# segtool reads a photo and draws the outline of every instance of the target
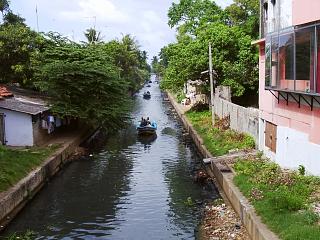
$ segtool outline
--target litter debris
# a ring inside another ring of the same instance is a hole
[[[213,202],[213,203],[207,205],[204,210],[204,215],[202,223],[202,239],[207,240],[225,240],[223,239],[230,240],[249,240],[250,238],[245,228],[241,223],[240,219],[231,207],[223,203],[217,203]]]

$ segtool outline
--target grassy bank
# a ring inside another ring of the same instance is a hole
[[[202,138],[204,142],[204,144],[211,153],[215,156],[220,156],[228,153],[229,150],[236,149],[243,150],[247,149],[251,149],[255,147],[255,143],[252,137],[248,135],[242,133],[238,133],[230,129],[224,130],[220,129],[216,127],[212,129],[211,118],[211,111],[194,112],[196,111],[188,111],[186,115],[196,130]]]
[[[234,179],[235,183],[241,191],[251,202],[262,219],[269,227],[273,231],[282,239],[290,240],[299,239],[320,239],[319,215],[315,211],[314,204],[320,201],[320,179],[315,177],[308,176],[304,176],[304,168],[301,166],[298,172],[290,171],[284,171],[275,163],[259,159],[252,160],[240,160],[233,166],[237,174]]]
[[[58,146],[44,147],[42,148],[36,147],[21,149],[11,149],[1,146],[0,147],[0,192],[7,190],[8,188],[12,186],[24,177],[33,169],[38,166],[52,153],[58,148]]]

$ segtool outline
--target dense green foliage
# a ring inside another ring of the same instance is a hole
[[[104,49],[95,45],[86,47],[76,44],[69,44],[64,46],[55,46],[51,48],[47,48],[40,57],[42,64],[38,67],[37,75],[39,79],[38,86],[44,91],[48,92],[51,98],[52,107],[52,111],[62,116],[75,116],[85,120],[93,125],[101,125],[114,129],[126,122],[128,107],[128,89],[127,84],[119,75],[120,69],[113,65],[112,59]]]
[[[40,35],[30,29],[30,28],[23,24],[9,24],[5,23],[0,26],[0,73],[0,83],[13,82],[17,82],[23,85],[29,85],[32,80],[33,74],[33,70],[31,64],[31,58],[34,53],[41,50],[44,46],[44,38]]]
[[[45,148],[34,148],[15,150],[10,149],[0,146],[0,192],[7,190],[8,188],[12,186],[24,177],[35,167],[40,165],[52,152],[56,150],[58,146],[54,146]]]
[[[151,69],[147,62],[147,53],[141,50],[135,39],[129,35],[124,35],[122,39],[103,42],[100,33],[92,28],[86,30],[85,35],[88,42],[76,43],[56,33],[43,34],[31,30],[24,22],[23,18],[11,12],[7,1],[0,1],[0,9],[3,13],[3,21],[0,27],[0,83],[14,83],[24,87],[43,91],[48,95],[52,111],[61,116],[70,116],[79,118],[94,126],[101,126],[111,129],[116,129],[124,125],[128,117],[130,102],[130,95],[138,89],[150,76]]]
[[[255,0],[238,0],[224,11],[214,2],[207,0],[182,0],[178,3],[173,3],[168,14],[170,27],[176,27],[178,31],[177,42],[164,47],[159,55],[160,60],[155,59],[154,69],[159,75],[163,75],[162,87],[168,89],[175,91],[182,89],[184,83],[189,79],[194,80],[201,78],[208,78],[208,76],[201,76],[201,72],[208,69],[208,49],[209,41],[212,45],[213,66],[217,74],[217,84],[231,86],[235,96],[240,96],[248,89],[254,90],[258,88],[257,65],[257,53],[255,47],[251,45],[251,41],[257,37],[258,33],[258,21],[254,22],[260,17],[257,15],[259,7]],[[257,24],[251,24],[253,22]]]
[[[51,35],[51,41],[43,52],[39,52],[34,59],[37,81],[35,85],[49,94],[52,105],[52,111],[61,116],[74,116],[85,120],[92,125],[96,126],[100,125],[109,129],[116,129],[126,124],[128,117],[130,102],[130,93],[136,90],[149,76],[148,66],[146,62],[146,52],[140,51],[134,39],[128,35],[124,36],[121,40],[114,40],[107,43],[89,42],[89,44],[78,44],[64,39],[55,35]]]
[[[319,190],[320,182],[319,178],[301,175],[297,172],[288,171],[281,170],[279,166],[275,163],[259,159],[252,160],[240,160],[235,164],[234,168],[237,174],[234,179],[235,183],[254,206],[256,211],[262,218],[265,223],[282,239],[319,239],[320,233],[320,228],[318,222],[320,217],[312,210],[312,203],[320,201],[317,193]]]
[[[200,135],[203,140],[206,147],[211,153],[212,155],[216,156],[220,156],[226,154],[231,150],[237,149],[242,150],[252,149],[255,147],[255,143],[252,137],[248,135],[236,132],[230,129],[222,130],[216,127],[212,128],[211,112],[207,111],[198,112],[192,111],[188,111],[186,115],[196,130]]]

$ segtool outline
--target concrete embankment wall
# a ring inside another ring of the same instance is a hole
[[[28,174],[28,176],[19,181],[15,186],[11,188],[7,191],[0,193],[0,232],[4,229],[20,210],[25,206],[27,202],[31,200],[36,193],[43,187],[45,183],[61,169],[68,162],[72,161],[71,157],[75,150],[84,140],[90,136],[90,132],[86,131],[79,134],[73,138],[65,142],[61,148],[52,156],[47,159],[43,164]]]
[[[228,117],[229,115],[230,121],[230,128],[236,131],[249,134],[253,137],[258,146],[259,140],[259,109],[251,108],[247,108],[240,106],[216,96],[214,99],[214,111],[216,115],[220,118]]]
[[[278,238],[275,234],[268,229],[265,224],[263,224],[259,216],[256,215],[254,209],[248,201],[234,184],[233,181],[233,173],[227,172],[222,172],[215,163],[213,160],[210,169],[212,175],[217,181],[219,185],[219,189],[223,191],[222,195],[226,201],[230,202],[233,208],[236,212],[240,218],[242,222],[246,228],[250,236],[254,240],[277,240]],[[176,111],[184,125],[186,129],[192,138],[195,144],[202,155],[206,158],[213,158],[212,154],[209,152],[203,144],[203,141],[187,118],[184,114],[185,112],[181,106],[177,103],[172,95],[168,92],[168,97],[172,105]]]

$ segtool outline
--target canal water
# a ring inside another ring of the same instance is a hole
[[[74,162],[63,170],[53,179],[45,187],[16,218],[6,231],[6,235],[18,232],[33,231],[37,239],[135,239],[139,240],[148,239],[197,239],[197,231],[201,218],[201,210],[204,202],[218,197],[213,186],[207,185],[203,186],[193,181],[193,175],[200,167],[200,158],[189,138],[185,136],[183,128],[172,111],[169,103],[163,102],[163,98],[158,85],[153,76],[151,87],[144,87],[135,97],[135,102],[132,114],[132,125],[107,139],[102,146],[95,150],[92,157],[82,158]],[[148,116],[158,122],[157,138],[137,138],[135,126],[142,116]],[[143,99],[142,94],[148,90],[152,93],[151,99]]]

